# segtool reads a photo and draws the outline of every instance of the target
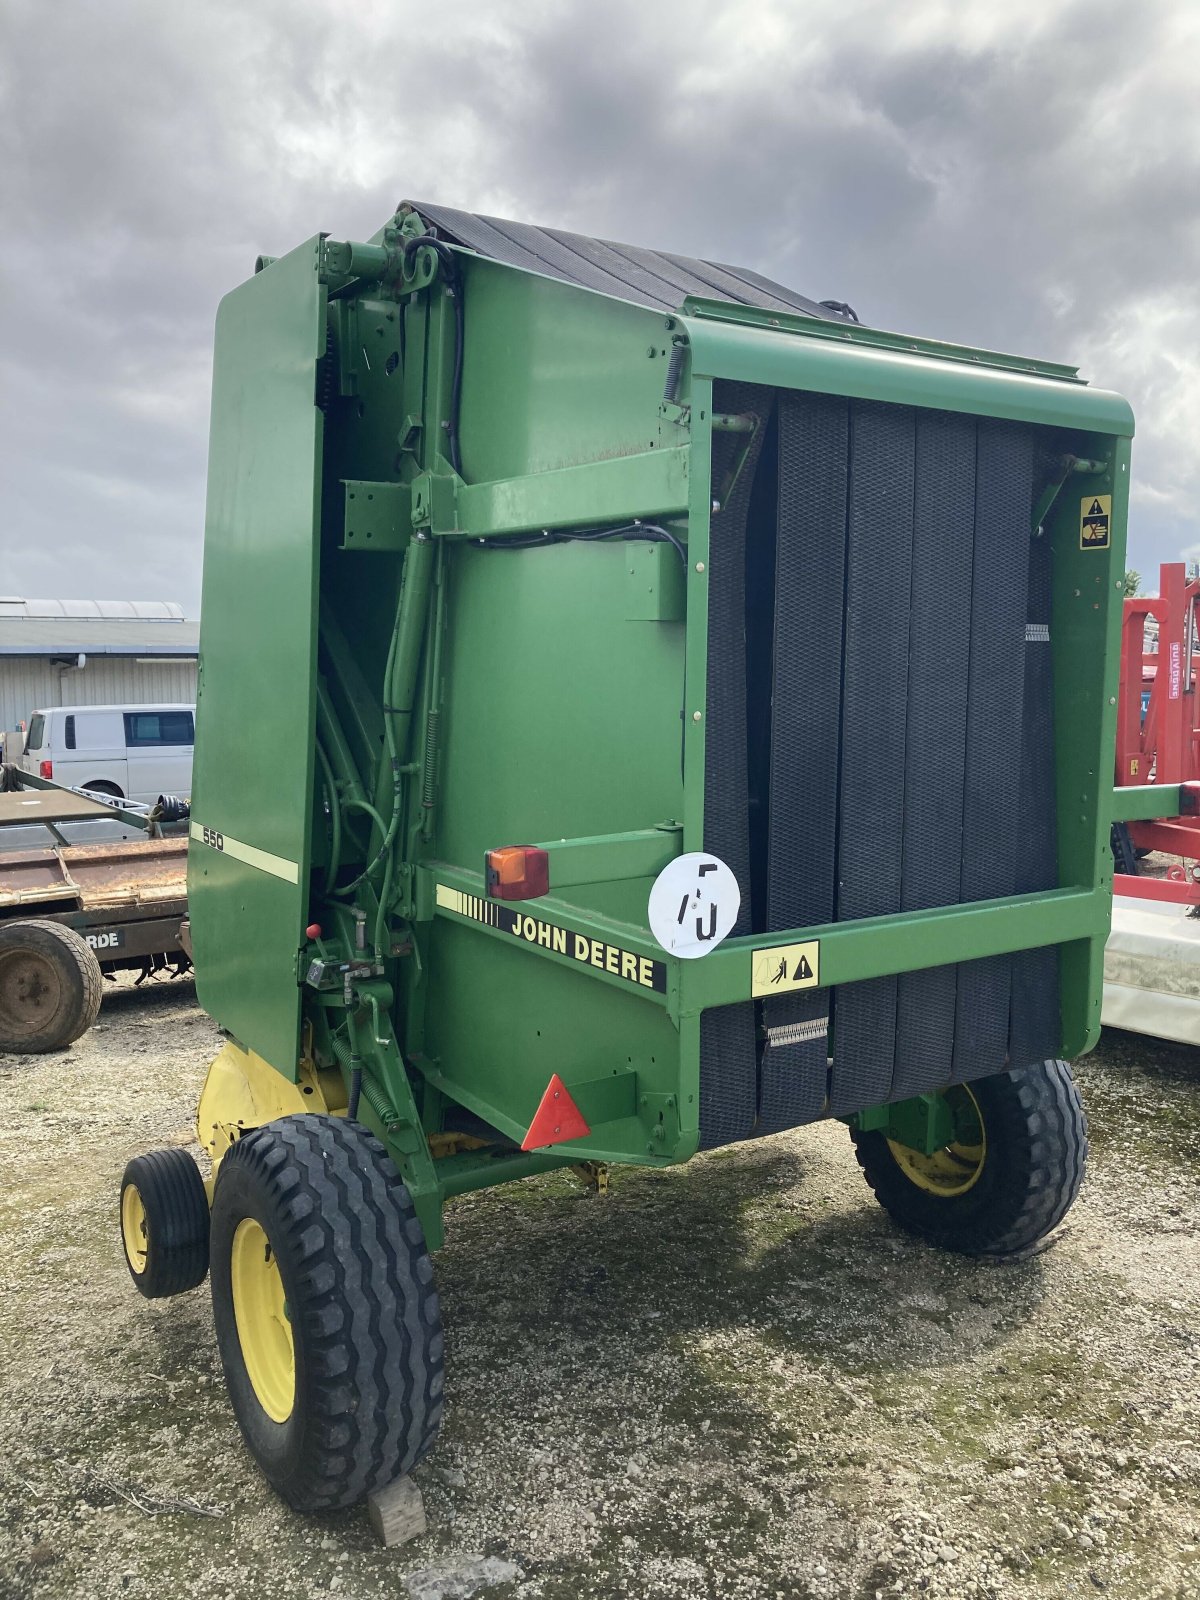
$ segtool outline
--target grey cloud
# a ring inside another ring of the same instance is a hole
[[[8,236],[0,288],[8,314],[0,360],[4,454],[0,589],[11,592],[198,599],[210,337],[218,297],[248,273],[257,250],[282,251],[320,229],[365,237],[408,195],[755,265],[810,294],[850,299],[868,320],[946,338],[1087,362],[1087,377],[1127,391],[1139,413],[1132,559],[1146,571],[1197,543],[1190,510],[1200,491],[1191,431],[1200,402],[1193,352],[1200,337],[1200,120],[1187,69],[1200,66],[1198,33],[1177,5],[1015,1],[1002,11],[918,0],[905,7],[855,0],[840,5],[516,4],[351,9],[328,2],[167,8],[141,0],[113,7],[0,0],[0,159]]]

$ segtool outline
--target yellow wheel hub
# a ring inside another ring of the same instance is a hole
[[[247,1216],[237,1225],[231,1248],[231,1286],[236,1325],[246,1371],[259,1403],[272,1420],[282,1424],[292,1413],[295,1397],[295,1362],[293,1338],[282,1279],[270,1240],[259,1222]]]
[[[986,1132],[978,1103],[968,1087],[958,1084],[945,1091],[945,1097],[954,1120],[955,1140],[929,1155],[890,1139],[888,1145],[900,1169],[918,1187],[941,1198],[956,1198],[968,1192],[978,1180],[986,1160]]]
[[[139,1276],[146,1271],[148,1243],[147,1224],[145,1206],[137,1186],[131,1183],[126,1185],[121,1194],[121,1224],[123,1243],[127,1259],[133,1272]]]

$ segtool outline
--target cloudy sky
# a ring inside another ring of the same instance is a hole
[[[765,0],[407,4],[407,0],[254,0],[186,6],[136,0],[0,0],[0,192],[9,243],[0,259],[0,593],[30,596],[173,599],[198,610],[212,317],[220,294],[250,273],[257,252],[280,253],[321,229],[358,239],[376,231],[401,197],[427,200],[750,265],[817,298],[847,299],[873,324],[1078,363],[1091,381],[1124,391],[1138,413],[1130,561],[1152,578],[1160,560],[1200,557],[1200,10],[1195,0]]]

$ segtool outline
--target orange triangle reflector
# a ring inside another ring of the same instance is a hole
[[[588,1135],[591,1131],[569,1092],[557,1074],[553,1074],[522,1143],[522,1150],[533,1150],[552,1144],[576,1139]]]

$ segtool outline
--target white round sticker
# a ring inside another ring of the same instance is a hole
[[[715,855],[693,852],[677,857],[664,868],[653,885],[648,902],[648,921],[655,938],[667,952],[684,959],[699,959],[714,950],[733,930],[740,907],[740,890],[733,871]]]

